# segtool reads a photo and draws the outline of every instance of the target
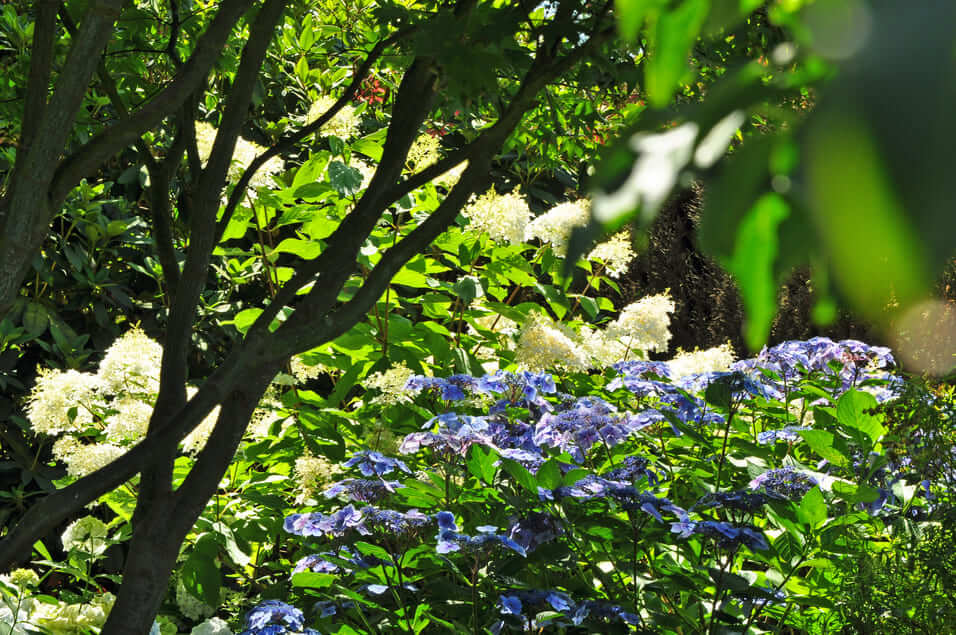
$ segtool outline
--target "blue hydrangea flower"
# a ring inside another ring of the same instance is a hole
[[[382,479],[346,479],[334,483],[321,493],[326,498],[333,498],[344,495],[350,500],[369,503],[377,501],[394,492],[398,488],[406,487],[401,483],[397,481],[390,481]]]
[[[445,378],[416,375],[410,377],[405,386],[405,390],[416,393],[428,390],[433,390],[439,392],[442,399],[449,401],[463,401],[467,396],[466,392],[474,392],[478,390],[478,381],[470,375],[458,374]]]
[[[751,480],[748,487],[753,490],[761,490],[770,495],[779,498],[793,500],[799,500],[813,487],[820,484],[816,478],[811,475],[801,472],[787,465],[787,467],[769,470]]]
[[[803,441],[798,432],[810,430],[810,427],[802,426],[788,426],[781,429],[775,430],[767,430],[757,434],[757,441],[761,444],[772,444],[781,441],[792,443]]]
[[[364,450],[355,453],[344,465],[349,468],[355,467],[360,471],[362,475],[367,477],[387,475],[397,469],[411,475],[411,471],[403,461],[390,457],[388,457],[376,451]]]
[[[725,508],[752,514],[760,509],[771,499],[766,495],[758,492],[746,491],[732,491],[728,492],[718,492],[706,494],[695,503],[694,508]]]
[[[280,626],[292,631],[301,631],[304,627],[304,615],[301,610],[278,600],[266,600],[257,605],[246,615],[245,622],[246,632],[257,633],[264,633],[267,626]],[[277,632],[287,632],[283,630]]]
[[[710,520],[694,521],[686,518],[671,524],[671,531],[678,534],[682,538],[687,538],[693,535],[700,535],[714,539],[721,548],[730,549],[736,549],[742,544],[754,551],[770,549],[765,537],[755,528],[746,526],[739,527],[727,522]]]
[[[458,528],[452,513],[447,511],[440,511],[436,516],[439,529],[437,536],[436,552],[440,554],[460,551],[473,552],[483,551],[498,546],[503,546],[523,556],[527,555],[526,550],[509,537],[496,534],[497,528],[492,526],[486,526],[478,527],[479,535],[469,536],[458,532]]]

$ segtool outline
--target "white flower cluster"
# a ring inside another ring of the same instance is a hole
[[[561,203],[530,222],[525,229],[524,240],[538,239],[545,243],[550,244],[555,255],[562,257],[566,256],[569,239],[574,228],[586,225],[590,216],[590,202],[587,198]]]
[[[246,169],[256,157],[264,152],[266,148],[238,136],[235,146],[227,178],[234,181],[240,178]],[[268,187],[272,185],[271,175],[283,172],[284,165],[281,157],[273,157],[261,166],[250,181],[249,187],[250,193],[254,193],[257,187]],[[197,142],[197,148],[201,161],[205,164],[211,154],[217,131],[213,125],[207,122],[200,121],[195,123]]]
[[[697,350],[688,352],[680,351],[668,364],[672,378],[676,380],[689,375],[711,372],[718,372],[727,371],[736,360],[735,354],[730,344],[726,343],[719,346],[704,350]]]
[[[591,366],[590,362],[581,346],[577,334],[567,326],[556,323],[548,317],[538,314],[532,314],[531,318],[522,326],[514,358],[519,367],[534,371],[557,368],[573,371],[585,371]]]
[[[324,457],[317,457],[307,453],[295,460],[294,475],[298,492],[295,504],[302,504],[310,499],[314,499],[333,479],[340,468]]]
[[[611,278],[618,278],[625,272],[636,255],[633,250],[630,231],[623,231],[613,235],[609,240],[595,246],[587,256],[588,261],[598,261],[604,264],[605,271]]]
[[[212,617],[197,625],[191,630],[190,635],[233,635],[233,633],[229,628],[227,623],[223,620],[217,617]]]
[[[470,220],[470,227],[479,232],[486,232],[494,241],[516,244],[523,242],[531,215],[531,212],[526,202],[517,192],[501,195],[492,187],[484,194],[478,197],[467,205],[461,212]]]
[[[357,133],[360,123],[360,119],[353,106],[346,104],[327,122],[323,126],[320,131],[321,134],[335,136],[345,140],[349,139]],[[328,95],[319,97],[311,106],[306,116],[306,124],[313,123],[333,106],[337,99]]]
[[[88,603],[78,603],[72,604],[60,601],[55,603],[40,602],[29,599],[21,603],[18,618],[18,623],[26,623],[39,628],[41,632],[53,635],[77,635],[82,633],[97,632],[104,624],[115,602],[115,597],[110,593],[104,593],[95,597]],[[34,633],[34,630],[27,631],[23,633]]]
[[[193,621],[199,621],[211,617],[216,611],[216,607],[211,606],[199,599],[193,596],[185,587],[181,579],[177,579],[175,593],[175,598],[176,604],[183,616]]]
[[[609,324],[605,330],[609,337],[620,340],[632,351],[648,351],[661,352],[666,351],[671,337],[670,328],[670,316],[675,310],[674,302],[667,292],[646,297],[625,307],[614,321]]]
[[[54,457],[66,464],[67,473],[76,478],[88,475],[112,462],[145,437],[159,387],[159,379],[163,348],[138,328],[133,328],[117,339],[107,351],[96,373],[40,369],[35,385],[27,401],[26,412],[35,432],[57,437],[52,448]],[[218,416],[218,407],[184,440],[184,448],[191,453],[197,453],[205,444]],[[195,394],[196,388],[189,387],[188,395]]]
[[[468,161],[464,161],[440,175],[433,180],[434,184],[449,190],[457,184],[468,165]]]
[[[439,160],[440,156],[439,150],[440,146],[440,142],[437,137],[427,133],[421,135],[414,141],[407,154],[405,166],[409,172],[417,172],[435,163]]]
[[[670,338],[670,314],[676,309],[673,300],[666,294],[647,297],[624,308],[616,319],[600,330],[584,325],[577,333],[568,326],[555,323],[548,318],[536,314],[522,327],[514,359],[520,367],[535,370],[554,368],[582,371],[590,368],[603,367],[628,358],[643,359],[648,351],[665,351]]]
[[[220,406],[216,406],[211,411],[182,441],[182,445],[185,452],[195,456],[204,448],[218,420],[220,410]],[[191,399],[199,390],[192,386],[187,386],[187,398]]]
[[[76,551],[91,555],[101,555],[108,546],[108,526],[100,520],[91,516],[86,516],[75,521],[66,528],[61,536],[61,541],[65,552]]]
[[[385,405],[395,404],[408,399],[408,394],[404,387],[413,373],[405,364],[400,362],[393,365],[385,371],[373,373],[367,377],[364,383],[365,389],[377,389],[381,393],[373,398],[369,402]]]

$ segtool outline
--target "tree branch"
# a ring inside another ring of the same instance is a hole
[[[223,48],[237,21],[254,2],[254,0],[223,0],[219,10],[206,31],[200,39],[192,55],[169,85],[128,118],[105,129],[64,161],[57,170],[51,189],[50,195],[53,201],[61,201],[77,183],[109,158],[133,142],[143,132],[152,128],[181,107],[189,97],[201,87],[210,69],[219,57]],[[86,19],[80,29],[86,25]]]
[[[30,148],[46,109],[53,58],[56,30],[56,16],[61,0],[40,0],[37,4],[32,47],[31,48],[31,61],[24,106],[24,114],[18,155],[23,154]]]
[[[221,190],[225,182],[236,142],[247,114],[252,95],[266,51],[275,34],[277,24],[289,0],[266,0],[253,23],[225,108],[221,124],[206,166],[193,193],[194,206],[190,223],[190,246],[168,318],[160,379],[160,389],[154,413],[148,428],[147,437],[168,424],[168,416],[180,409],[186,400],[185,387],[188,376],[188,357],[196,308],[206,281],[211,255],[214,247],[215,221]],[[176,451],[177,440],[158,450],[166,458],[152,462],[153,467],[142,474],[142,500],[151,500],[150,492],[166,492],[171,486],[172,466]]]

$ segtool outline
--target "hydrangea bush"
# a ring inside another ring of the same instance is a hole
[[[929,482],[885,453],[886,426],[879,404],[892,401],[900,387],[889,350],[853,341],[813,340],[780,344],[723,371],[684,372],[686,361],[620,363],[600,374],[559,376],[541,372],[497,372],[483,376],[409,377],[406,405],[422,422],[399,441],[398,456],[358,449],[343,463],[344,477],[328,485],[311,507],[285,517],[292,601],[305,608],[306,623],[320,632],[515,632],[575,628],[591,632],[765,632],[787,628],[823,633],[840,627],[839,589],[845,565],[875,541],[891,541],[900,524],[927,519],[941,482]],[[300,632],[304,623],[271,618],[260,627],[248,620],[246,633]],[[289,606],[269,603],[251,613],[295,614]]]

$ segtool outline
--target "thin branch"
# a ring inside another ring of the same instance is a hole
[[[254,2],[254,0],[222,0],[220,9],[199,41],[193,54],[173,80],[159,93],[128,118],[105,129],[65,160],[57,170],[50,192],[53,201],[60,201],[83,178],[116,153],[135,141],[141,133],[152,128],[181,107],[189,97],[203,85],[210,69],[219,57],[237,21]],[[88,17],[81,26],[81,30],[85,27]]]

